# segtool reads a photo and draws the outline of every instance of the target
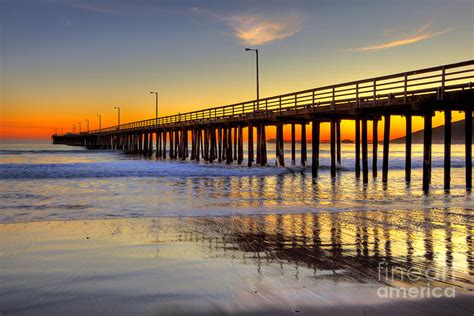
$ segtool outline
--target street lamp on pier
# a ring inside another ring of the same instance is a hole
[[[157,123],[158,115],[158,92],[156,92],[153,91],[149,93],[151,94],[155,94],[155,115],[156,121]]]
[[[117,106],[113,108],[116,109],[117,109],[118,113],[118,119],[117,130],[121,129],[120,128],[120,108],[121,107]]]
[[[246,48],[245,47],[245,51],[254,51],[256,54],[256,87],[257,101],[257,105],[259,101],[259,62],[258,53],[258,49]]]
[[[101,115],[97,114],[96,116],[99,118],[99,132],[101,129]]]

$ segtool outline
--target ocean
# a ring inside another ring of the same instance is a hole
[[[163,161],[111,151],[90,150],[41,142],[3,142],[0,149],[0,314],[25,315],[126,315],[138,313],[148,315],[291,315],[298,313],[311,315],[386,314],[417,315],[421,314],[471,315],[474,308],[474,232],[472,194],[465,190],[463,162],[464,145],[452,145],[452,190],[446,194],[443,189],[443,165],[442,146],[433,145],[433,173],[431,190],[425,195],[421,189],[422,147],[414,144],[412,182],[409,186],[404,180],[404,145],[391,145],[389,180],[387,187],[381,183],[381,172],[365,186],[354,174],[354,144],[342,144],[342,167],[334,180],[330,178],[328,144],[322,144],[320,176],[313,182],[310,167],[291,167],[289,150],[285,154],[287,168],[275,167],[274,144],[268,144],[269,165],[265,167],[182,161]]]
[[[275,166],[274,144],[268,144],[269,165],[265,167],[255,166],[248,168],[245,161],[241,166],[234,164],[160,160],[140,156],[126,155],[119,151],[95,150],[51,144],[47,142],[3,142],[0,146],[0,191],[1,197],[0,222],[85,219],[128,217],[179,216],[210,216],[283,214],[369,210],[453,208],[471,209],[473,205],[472,194],[465,191],[464,158],[464,145],[452,145],[452,188],[448,194],[443,191],[443,145],[433,145],[433,164],[431,189],[428,195],[422,193],[422,145],[413,144],[412,181],[408,186],[404,180],[404,145],[394,144],[390,146],[389,175],[388,186],[383,186],[381,179],[381,146],[379,151],[378,176],[375,180],[370,173],[367,187],[354,174],[354,144],[342,144],[342,167],[335,179],[331,179],[329,172],[330,161],[328,144],[321,144],[320,163],[320,175],[314,183],[311,178],[311,150],[308,154],[308,164],[306,168],[299,167],[298,143],[296,167],[291,167],[289,144],[285,144],[286,168]],[[371,149],[369,144],[369,169],[371,172]]]

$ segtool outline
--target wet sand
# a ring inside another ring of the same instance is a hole
[[[356,314],[437,314],[472,315],[474,311],[474,266],[473,217],[471,210],[452,209],[448,210],[355,212],[284,215],[179,218],[142,218],[35,222],[0,224],[0,315],[21,314],[174,314],[249,314],[260,313],[269,315]],[[423,287],[455,288],[455,298],[380,298],[380,287],[400,288]],[[428,268],[433,278],[422,275],[414,280],[407,279],[408,271],[423,271]],[[380,277],[381,262],[386,271],[397,271],[394,278]]]

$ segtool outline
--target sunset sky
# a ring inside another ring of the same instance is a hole
[[[101,114],[103,127],[117,124],[115,106],[122,108],[122,123],[155,117],[154,98],[148,91],[160,91],[160,116],[234,103],[255,98],[255,56],[243,50],[247,45],[260,50],[260,96],[264,97],[336,83],[473,59],[473,0],[401,0],[397,1],[365,0],[262,1],[110,0],[0,0],[0,139],[48,139],[55,128],[70,131],[73,123],[81,123],[85,131],[85,119],[89,119],[91,129],[99,127],[96,114]],[[404,119],[393,118],[392,138],[403,135]],[[342,138],[352,138],[353,123],[343,125]],[[443,115],[436,115],[434,125],[441,125]],[[414,120],[414,129],[421,129],[421,120]],[[456,112],[452,117],[457,120],[463,117]],[[322,138],[328,137],[324,128]]]

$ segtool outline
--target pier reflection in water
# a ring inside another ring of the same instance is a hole
[[[0,224],[0,310],[8,312],[40,311],[47,315],[56,310],[64,314],[109,314],[124,310],[148,312],[158,310],[173,313],[232,311],[282,310],[289,311],[317,308],[345,309],[358,304],[373,307],[389,303],[400,311],[408,310],[408,306],[377,295],[380,288],[426,288],[427,284],[445,289],[455,289],[458,308],[468,315],[472,313],[472,296],[474,289],[474,256],[472,210],[453,208],[451,209],[331,212],[251,216],[196,217],[164,217],[32,222]],[[432,312],[451,311],[453,301],[425,301],[425,309]],[[407,275],[420,277],[408,280]],[[409,305],[416,310],[421,306]],[[379,276],[379,266],[384,268]]]
[[[426,211],[367,211],[311,214],[193,218],[182,219],[182,230],[159,235],[161,242],[172,241],[201,243],[205,252],[212,257],[224,257],[255,265],[258,272],[262,274],[262,267],[277,267],[283,273],[293,273],[297,279],[302,268],[312,270],[313,278],[332,280],[342,279],[357,282],[379,282],[391,284],[401,281],[406,283],[423,285],[428,282],[440,285],[453,285],[460,289],[474,291],[473,227],[471,210],[444,210],[434,209]],[[413,274],[420,276],[413,279]]]

